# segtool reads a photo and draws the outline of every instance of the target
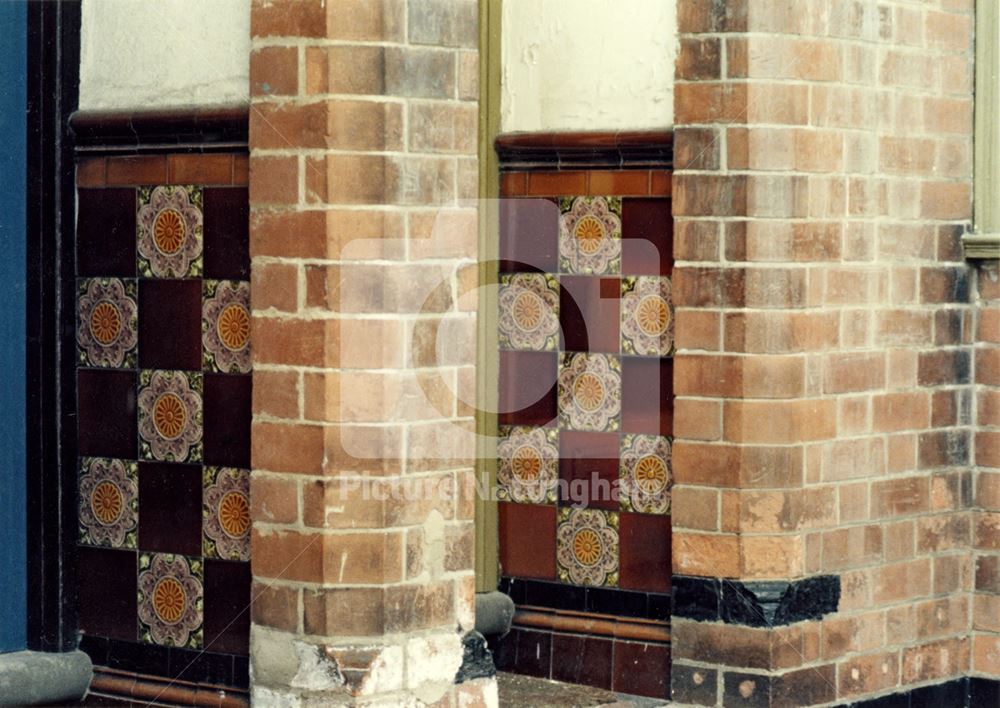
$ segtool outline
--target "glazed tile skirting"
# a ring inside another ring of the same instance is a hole
[[[498,665],[518,672],[665,697],[669,683],[670,523],[673,346],[672,265],[672,224],[668,170],[544,170],[502,173],[497,330],[499,348],[498,469],[501,590],[510,594],[519,610],[511,634],[497,643]],[[628,684],[628,672],[649,678],[642,686]],[[617,627],[601,637],[599,627]]]
[[[841,594],[840,576],[832,575],[817,576],[793,581],[742,581],[674,575],[673,580],[673,616],[702,621],[714,621],[758,627],[774,627],[812,619],[820,619],[823,615],[836,612]]]
[[[78,593],[83,647],[98,666],[231,686],[246,686],[250,599],[249,492],[251,394],[248,221],[245,158],[227,154],[89,158],[78,165],[77,272],[77,406],[79,465]]]

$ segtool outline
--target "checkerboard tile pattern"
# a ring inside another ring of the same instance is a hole
[[[80,628],[86,637],[122,640],[144,646],[242,656],[248,654],[250,581],[249,510],[250,408],[251,381],[247,188],[190,184],[137,184],[129,187],[80,188],[77,236],[77,376],[79,465],[78,508],[80,559],[78,586],[80,597]],[[150,672],[167,674],[169,666],[150,665]]]

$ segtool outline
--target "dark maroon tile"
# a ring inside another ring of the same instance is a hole
[[[135,372],[80,369],[78,373],[78,442],[80,455],[134,459],[137,454],[137,376]]]
[[[500,201],[499,215],[500,223],[500,272],[529,271],[556,272],[558,263],[558,250],[559,208],[555,202],[543,199],[517,199],[507,198]]]
[[[79,627],[81,632],[98,636],[136,641],[138,637],[137,594],[137,559],[135,551],[77,547],[77,605],[79,613]]]
[[[230,188],[204,188],[204,220],[203,224],[204,254],[204,273],[206,279],[249,280],[250,266],[248,239],[248,219],[249,209],[247,188],[238,187]]]
[[[613,690],[630,694],[665,699],[669,697],[670,674],[670,649],[664,645],[633,642],[616,641],[614,647],[614,669]]]
[[[586,636],[552,634],[552,660],[551,679],[578,684],[582,684],[610,690],[612,683],[612,640]]]
[[[561,276],[560,281],[560,319],[563,341],[563,351],[618,353],[619,349],[621,283],[619,278],[606,278],[591,276]]]
[[[82,276],[111,276],[136,277],[136,190],[132,188],[122,189],[79,189],[78,194],[78,205],[76,239],[77,249],[77,275]]]
[[[499,535],[500,561],[503,574],[509,576],[531,578],[554,579],[556,575],[555,545],[556,511],[555,506],[547,506],[499,502]]]
[[[671,587],[671,517],[664,515],[651,515],[623,512],[619,516],[620,588],[660,592],[668,592]]]
[[[204,646],[206,651],[247,655],[249,650],[251,572],[249,563],[205,559],[204,569]]]
[[[250,468],[250,442],[252,377],[248,375],[216,374],[206,373],[204,377],[203,421],[204,437],[204,464],[244,468]]]
[[[551,653],[552,635],[547,632],[541,632],[522,630],[518,633],[516,649],[516,673],[543,678],[549,678],[551,669]]]
[[[557,417],[557,354],[553,352],[500,351],[499,356],[499,403],[498,418],[501,425],[522,424],[540,426],[546,425]]]
[[[197,556],[201,556],[202,522],[202,467],[197,465],[139,462],[139,523],[138,546],[141,551],[150,551]]]
[[[672,392],[673,360],[668,358],[622,357],[622,432],[627,433],[643,433],[664,435],[668,436],[672,434],[673,397]]]
[[[624,198],[622,208],[622,274],[627,275],[669,275],[672,269],[673,223],[670,199]]]
[[[139,280],[139,356],[140,368],[147,369],[182,370],[202,370],[201,321],[202,317],[201,280],[144,280]]]
[[[570,504],[617,511],[620,506],[618,493],[620,442],[618,433],[580,432],[563,430],[560,434],[560,503],[564,505]]]

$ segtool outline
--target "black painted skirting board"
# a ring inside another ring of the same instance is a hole
[[[935,685],[922,687],[873,699],[841,705],[837,708],[1000,708],[1000,680],[975,677],[965,677]]]
[[[837,610],[841,591],[839,575],[816,576],[795,581],[739,581],[676,575],[672,577],[673,595],[672,616],[702,621],[715,621],[757,627],[781,626],[801,621],[820,618]]]

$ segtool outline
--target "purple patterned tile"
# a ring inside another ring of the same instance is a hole
[[[245,561],[250,560],[250,470],[233,468],[205,467],[203,475],[204,484],[203,495],[203,552],[206,557]]]
[[[618,513],[592,509],[573,509],[565,507],[559,510],[556,537],[558,574],[562,581],[577,585],[600,586],[617,586],[619,571],[619,548]]]
[[[203,434],[202,415],[202,374],[189,372],[143,370],[140,375],[140,387],[138,401],[138,424],[141,457],[145,459],[174,462],[199,462],[202,458],[202,438]]]
[[[527,273],[501,274],[498,297],[499,317],[499,345],[503,349],[545,351],[554,349],[558,346],[560,293],[559,284],[553,276],[545,274]]]
[[[173,554],[143,553],[138,556],[138,604],[139,636],[142,641],[173,647],[201,648],[203,643],[203,575],[202,560]]]
[[[79,543],[86,545],[105,546],[115,548],[136,548],[137,529],[139,508],[138,501],[137,464],[133,461],[126,461],[117,459],[83,457],[81,461],[78,489],[78,502]]]
[[[672,353],[674,340],[674,322],[670,280],[665,277],[629,277],[622,280],[621,313],[621,348],[624,353],[648,356],[666,356]]]
[[[560,269],[565,273],[588,274],[615,274],[620,272],[621,260],[621,199],[616,197],[586,197],[560,198],[560,232],[559,239]]]
[[[146,277],[169,278],[197,277],[202,274],[203,260],[203,192],[201,187],[191,186],[147,186],[138,189],[137,227],[139,272]]]
[[[617,430],[620,424],[621,404],[621,368],[617,357],[603,354],[565,353],[561,355],[558,382],[559,417],[561,426],[569,429],[603,431]]]
[[[136,364],[138,337],[138,312],[136,281],[115,278],[79,280],[77,340],[80,366],[123,368],[134,368]]]
[[[623,510],[657,514],[669,514],[671,506],[671,489],[672,483],[671,460],[671,443],[668,437],[649,435],[624,435],[621,441],[621,502]]]
[[[250,340],[251,324],[249,283],[237,281],[219,281],[205,280],[203,284],[202,338],[204,366],[205,370],[229,373],[249,373],[251,369],[251,353]]]
[[[524,426],[500,427],[497,450],[499,494],[501,500],[536,504],[553,503],[556,499],[556,488],[558,481],[559,450],[558,441],[559,431],[553,428],[535,428]]]

